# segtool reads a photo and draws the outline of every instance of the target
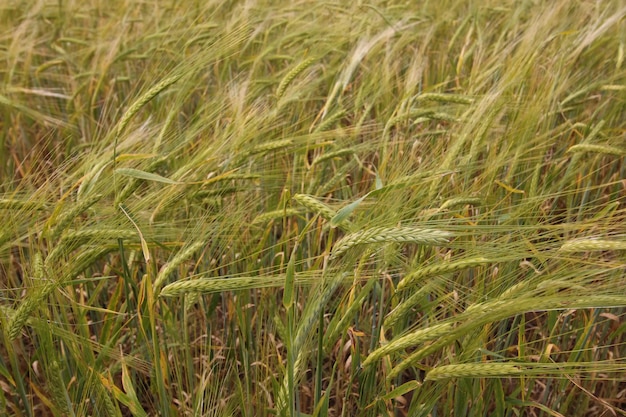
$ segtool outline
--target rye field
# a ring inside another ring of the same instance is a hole
[[[626,416],[626,5],[620,0],[276,1],[4,0],[0,12],[0,416],[512,416]]]

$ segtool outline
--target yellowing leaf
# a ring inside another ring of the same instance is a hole
[[[132,178],[158,182],[174,185],[179,183],[168,178],[152,173],[136,169],[128,168],[119,168],[115,170],[115,174],[118,174],[130,177]]]

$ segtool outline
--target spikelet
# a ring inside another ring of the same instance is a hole
[[[51,292],[64,283],[73,278],[95,262],[95,261],[109,252],[116,249],[109,247],[92,248],[78,255],[70,264],[70,269],[56,281],[48,281],[42,286],[26,297],[15,311],[8,326],[8,335],[11,340],[15,339],[32,314],[40,305]]]
[[[425,229],[410,227],[376,227],[347,235],[343,238],[336,242],[333,248],[331,259],[334,259],[354,246],[367,244],[393,242],[400,243],[414,243],[428,245],[438,245],[447,243],[449,238],[454,236],[449,232],[431,229]]]
[[[626,149],[616,147],[607,145],[591,144],[584,143],[571,146],[567,151],[568,153],[587,152],[607,154],[618,156],[622,156],[626,155]]]
[[[51,267],[63,254],[67,254],[81,245],[94,239],[99,239],[100,241],[116,239],[132,239],[136,238],[136,232],[125,229],[86,229],[82,230],[68,230],[55,245],[48,255],[45,262],[46,266]]]
[[[318,214],[323,218],[329,221],[336,215],[336,212],[332,209],[312,196],[304,194],[295,194],[293,197],[294,200],[313,213]]]
[[[384,327],[389,328],[398,322],[401,318],[406,317],[410,310],[419,303],[426,294],[434,289],[437,285],[436,280],[429,280],[417,291],[408,298],[395,307],[386,317],[384,321]]]
[[[454,327],[452,323],[440,323],[424,329],[421,329],[407,335],[400,337],[377,349],[370,354],[363,363],[362,366],[365,367],[381,359],[382,357],[397,351],[406,349],[415,345],[439,338],[453,331]]]
[[[155,294],[159,294],[161,288],[171,273],[196,252],[196,251],[207,244],[204,240],[199,240],[182,249],[175,255],[173,259],[164,265],[159,272],[153,284],[154,288]]]
[[[285,149],[293,145],[294,141],[291,139],[282,139],[259,144],[237,155],[235,165],[239,165],[249,157],[253,155],[262,154],[275,150],[281,149]],[[229,175],[227,179],[236,179]]]
[[[280,219],[300,214],[302,213],[299,209],[287,208],[285,209],[280,209],[260,214],[260,215],[256,216],[252,222],[253,226],[255,224],[265,223],[276,219]]]
[[[433,369],[426,375],[425,381],[434,381],[452,378],[483,378],[504,377],[518,375],[522,374],[522,369],[518,366],[513,364],[493,362],[495,363],[480,363],[458,364],[440,366]]]
[[[317,126],[311,131],[315,132],[315,133],[324,131],[328,129],[342,117],[346,114],[346,110],[345,109],[341,109],[327,117]]]
[[[444,202],[439,208],[439,210],[445,210],[454,207],[462,205],[471,205],[476,206],[481,205],[482,202],[480,198],[472,197],[461,197],[457,198],[450,199]]]
[[[116,133],[119,137],[132,118],[136,114],[140,111],[143,106],[149,102],[156,96],[164,90],[182,78],[182,74],[177,74],[166,78],[152,87],[136,100],[127,110],[123,115],[118,124]]]
[[[48,369],[46,369],[47,381],[47,386],[55,406],[61,411],[62,415],[73,415],[74,413],[70,411],[67,399],[67,392],[61,376],[61,368],[59,364],[56,360],[52,360]]]
[[[197,293],[201,294],[212,293],[241,289],[250,288],[258,282],[258,278],[250,277],[240,277],[236,278],[202,278],[176,282],[166,285],[159,293],[159,297],[174,297],[187,294]]]
[[[281,81],[277,89],[276,94],[277,99],[283,98],[282,97],[287,88],[291,83],[298,75],[312,64],[316,59],[312,57],[306,59],[297,65],[287,73],[285,77]]]
[[[574,252],[597,251],[620,250],[626,250],[626,241],[606,240],[590,238],[584,239],[576,239],[565,242],[560,248],[559,251],[564,252]]]
[[[0,210],[18,210],[22,209],[29,210],[41,210],[45,209],[45,205],[34,201],[27,201],[12,199],[6,199],[2,198],[0,201]]]
[[[416,284],[425,277],[459,271],[464,269],[486,264],[490,263],[493,261],[483,257],[477,257],[475,258],[462,259],[458,261],[442,263],[424,267],[412,272],[408,274],[398,283],[397,288],[398,291],[408,288]]]
[[[353,148],[343,148],[345,149],[341,149],[331,152],[325,153],[316,158],[311,164],[312,166],[320,163],[326,160],[340,157],[353,154],[356,152]]]
[[[48,235],[49,239],[53,240],[59,237],[62,232],[68,227],[75,218],[94,204],[102,198],[102,194],[97,194],[81,200],[62,214],[57,218],[51,217],[47,226],[49,231]],[[54,221],[54,227],[49,223]]]
[[[8,334],[9,340],[14,340],[20,333],[22,329],[34,311],[40,304],[48,294],[49,294],[57,287],[56,283],[48,281],[39,289],[24,300],[14,312],[8,325]]]
[[[323,184],[316,190],[316,194],[321,195],[325,195],[332,190],[339,183],[346,180],[347,174],[358,165],[356,158],[353,158],[338,169],[336,173],[327,181]]]
[[[474,99],[466,96],[455,94],[429,93],[424,93],[426,94],[421,94],[416,97],[416,101],[433,101],[445,103],[468,104],[472,104],[474,101]]]

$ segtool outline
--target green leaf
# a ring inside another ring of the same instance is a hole
[[[287,265],[285,284],[283,295],[283,305],[287,310],[292,306],[293,302],[293,296],[295,284],[295,263],[297,244],[293,250]]]
[[[345,221],[369,194],[369,193],[364,196],[351,203],[344,207],[340,209],[330,221],[331,227],[336,227]]]
[[[421,383],[415,380],[407,382],[396,388],[378,399],[381,400],[387,401],[403,395],[420,387]]]
[[[136,417],[147,417],[147,413],[145,411],[142,407],[140,402],[137,396],[128,370],[126,365],[123,360],[121,364],[122,368],[122,385],[125,391],[125,396],[124,400],[127,402],[123,403],[128,407],[132,415]],[[119,396],[118,399],[122,399]]]
[[[157,174],[152,173],[140,170],[129,168],[119,168],[115,170],[115,173],[133,178],[170,184],[174,185],[179,183],[175,181]]]
[[[378,190],[382,189],[383,187],[383,183],[378,173],[376,173],[375,180],[375,189]]]

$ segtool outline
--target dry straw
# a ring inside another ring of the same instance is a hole
[[[438,230],[409,227],[376,227],[347,235],[336,243],[333,248],[331,258],[335,258],[342,254],[354,246],[378,243],[394,242],[399,243],[414,243],[426,245],[441,245],[449,242],[449,238],[453,236],[450,232]]]

